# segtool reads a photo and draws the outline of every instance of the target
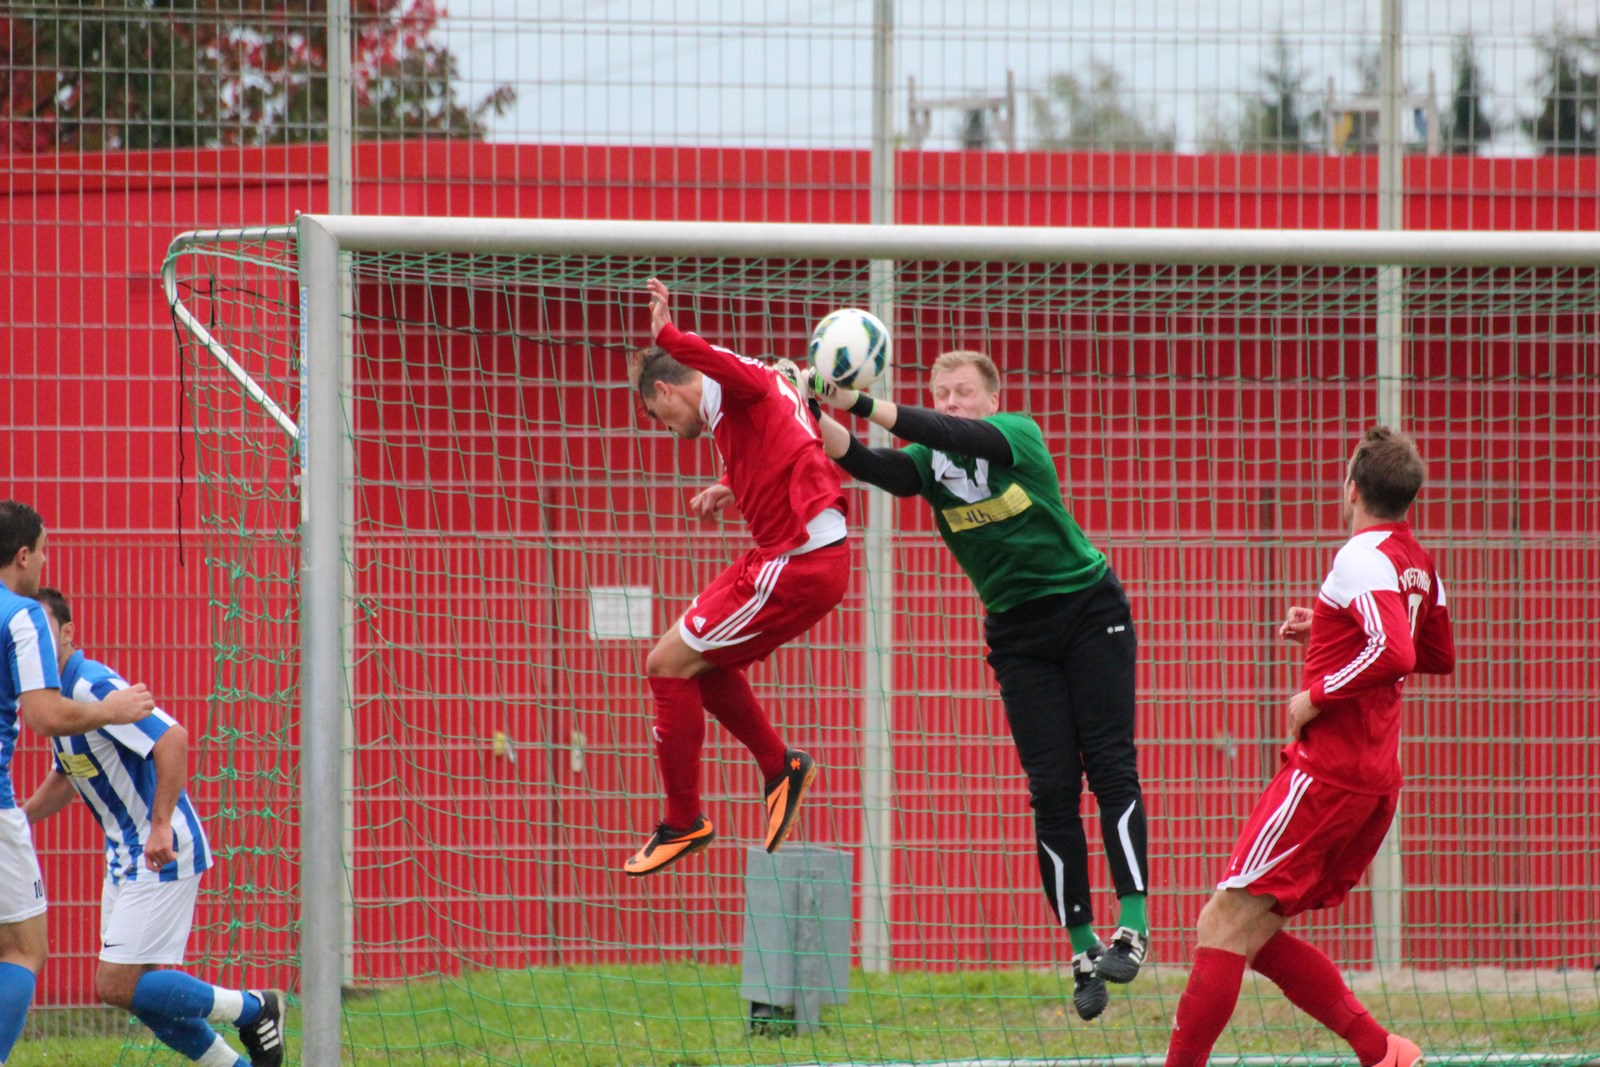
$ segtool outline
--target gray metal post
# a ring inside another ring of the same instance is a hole
[[[300,829],[301,836],[300,935],[302,1018],[302,1063],[310,1067],[332,1067],[340,1062],[342,994],[346,940],[342,788],[345,688],[342,615],[345,556],[342,538],[344,457],[342,316],[336,296],[340,289],[339,246],[333,235],[311,218],[303,215],[298,222],[301,311],[301,542],[300,587],[302,642]]]
[[[327,16],[328,51],[327,166],[329,214],[342,215],[353,213],[354,155],[354,88],[352,75],[354,64],[351,0],[331,0]],[[354,759],[355,743],[353,713],[347,694],[341,688],[344,743],[342,773],[347,788],[342,798],[344,831],[342,841],[347,870],[354,867]],[[340,359],[353,363],[353,284],[348,272],[339,271]],[[354,978],[354,912],[353,888],[347,878],[340,881],[344,918],[342,978],[347,982]],[[354,570],[347,559],[342,582],[344,593],[339,620],[347,634],[353,625],[355,597]],[[344,520],[353,514],[354,460],[353,449],[346,449],[342,484],[345,497]],[[344,426],[350,426],[353,413],[347,390],[340,390],[346,397]],[[345,649],[345,678],[352,675],[353,662],[351,650]]]
[[[1379,125],[1379,229],[1387,231],[1404,229],[1404,159],[1402,130],[1402,0],[1383,0],[1380,66],[1380,93],[1383,105]],[[1385,266],[1377,272],[1376,338],[1377,421],[1400,429],[1402,418],[1404,359],[1404,324],[1402,298],[1406,272],[1402,266]],[[1370,880],[1373,904],[1374,958],[1380,971],[1402,967],[1401,944],[1404,882],[1401,861],[1399,811],[1371,867]]]
[[[329,214],[350,214],[353,209],[353,65],[353,38],[349,0],[333,0],[328,4],[327,19],[328,53],[327,60],[328,95],[327,122],[328,155],[327,159]]]
[[[1402,0],[1383,0],[1380,66],[1380,91],[1382,106],[1379,127],[1378,229],[1388,231],[1404,230],[1404,140],[1402,136]],[[1379,272],[1378,306],[1377,405],[1379,420],[1398,427],[1401,416],[1401,394],[1404,374],[1401,293],[1404,282],[1404,270],[1390,266]]]
[[[865,547],[867,577],[862,708],[862,791],[861,914],[858,948],[864,971],[887,972],[891,964],[893,754],[892,749],[893,623],[893,499],[884,493],[868,493]],[[893,64],[893,0],[876,0],[873,58],[874,102],[872,117],[871,220],[874,225],[891,225],[894,217]],[[893,262],[877,258],[868,266],[873,309],[894,337],[892,305]],[[869,439],[876,448],[891,444],[888,433],[874,424]],[[892,368],[876,389],[881,396],[892,395]]]

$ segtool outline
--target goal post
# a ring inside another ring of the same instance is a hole
[[[182,235],[163,266],[168,294],[211,397],[235,388],[255,414],[211,418],[218,508],[247,510],[227,488],[268,436],[293,459],[294,530],[299,565],[260,595],[292,597],[298,623],[300,988],[303,1062],[338,1064],[352,1017],[342,1005],[346,983],[407,978],[409,927],[352,975],[355,902],[391,891],[445,914],[439,928],[479,923],[452,968],[528,969],[533,1009],[549,973],[649,987],[604,968],[655,951],[666,908],[693,913],[665,956],[720,962],[728,952],[728,871],[664,877],[630,903],[606,878],[656,797],[646,754],[616,725],[597,737],[598,708],[636,717],[642,643],[687,603],[700,554],[738,544],[736,527],[707,539],[663,514],[707,466],[629,433],[620,354],[641,331],[643,278],[662,272],[688,327],[749,354],[796,350],[813,318],[845,301],[892,308],[897,399],[917,403],[924,369],[944,347],[990,348],[1009,379],[1006,407],[1034,415],[1065,467],[1068,503],[1131,587],[1141,642],[1141,765],[1151,811],[1158,964],[1176,969],[1222,847],[1270,771],[1275,717],[1292,673],[1263,630],[1264,619],[1312,593],[1340,537],[1326,509],[1354,434],[1392,410],[1422,439],[1431,474],[1420,536],[1441,545],[1442,564],[1471,649],[1505,648],[1494,620],[1516,600],[1494,568],[1529,547],[1560,593],[1517,641],[1550,640],[1553,651],[1503,668],[1488,654],[1464,668],[1466,695],[1424,685],[1406,722],[1424,740],[1404,816],[1420,856],[1314,927],[1342,965],[1373,969],[1399,958],[1401,901],[1417,894],[1418,954],[1428,972],[1466,968],[1473,908],[1508,892],[1541,923],[1600,920],[1580,894],[1598,865],[1581,851],[1600,775],[1562,752],[1596,738],[1560,697],[1521,744],[1544,760],[1520,808],[1493,793],[1512,763],[1485,752],[1520,679],[1553,694],[1599,679],[1576,645],[1596,618],[1574,581],[1598,561],[1580,532],[1596,501],[1582,471],[1600,458],[1600,325],[1600,242],[1588,234],[1141,230],[299,216],[294,226]],[[919,513],[878,492],[852,490],[853,526],[888,539],[835,623],[776,665],[793,727],[814,703],[840,775],[839,813],[808,812],[808,841],[859,851],[857,965],[868,971],[1018,970],[1066,962],[1035,885],[1025,793],[981,658],[976,606]],[[969,1020],[965,1062],[999,1039],[1010,1062],[1158,1063],[1180,971],[1121,992],[1126,1032]],[[1585,1062],[1581,1016],[1593,983],[1558,979],[1504,996],[1556,997],[1574,1023],[1518,1045],[1488,1005],[1502,990],[1471,986],[1482,1026],[1434,1037],[1432,1063]],[[629,1038],[608,1009],[605,1037],[544,1035],[550,1051],[601,1062],[660,1053],[716,1063],[771,1062],[716,1035],[727,1010],[706,1008],[710,1039]],[[1265,1010],[1214,1062],[1332,1063],[1335,1046]],[[347,758],[374,738],[349,732],[352,706],[384,716],[397,763],[430,746],[396,796],[354,796],[381,778]],[[913,1035],[865,1055],[871,1021],[837,1024],[846,1041],[783,1052],[782,1063],[929,1061]],[[1481,835],[1523,830],[1547,815],[1528,886],[1495,889]],[[1378,1015],[1422,1025],[1458,977],[1360,989]],[[210,285],[206,317],[191,309],[197,254],[276,273],[276,287]],[[436,885],[382,828],[405,821],[414,848],[471,838]],[[497,691],[526,704],[531,748],[489,713],[482,752],[469,713]],[[482,805],[449,826],[420,809],[447,804],[465,769],[493,780]],[[948,855],[936,842],[941,817],[982,827],[969,855]],[[542,839],[485,844],[508,811],[537,822]],[[495,1012],[447,994],[439,1010],[494,1033]],[[1532,488],[1532,505],[1510,500],[1485,473],[1504,469]],[[981,994],[959,986],[930,994],[936,1016]],[[732,750],[710,760],[720,784],[747,773]],[[292,354],[238,349],[289,329]],[[665,982],[676,994],[717,984],[702,974]],[[1392,337],[1404,358],[1397,374],[1377,353]],[[423,515],[447,517],[449,538],[414,525]],[[422,741],[417,717],[433,707],[441,723]],[[1577,776],[1579,788],[1556,797],[1558,774]],[[465,521],[493,513],[494,528],[469,531]],[[648,599],[642,634],[629,598]],[[870,999],[910,994],[869,983]],[[604,783],[581,768],[604,758]],[[355,308],[337,298],[354,277]]]

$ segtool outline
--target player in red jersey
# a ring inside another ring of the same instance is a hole
[[[1216,892],[1200,913],[1194,966],[1179,1002],[1166,1067],[1202,1067],[1235,1008],[1246,965],[1277,984],[1290,1001],[1347,1041],[1364,1067],[1412,1067],[1421,1060],[1415,1043],[1386,1031],[1348,989],[1337,966],[1320,950],[1282,930],[1287,919],[1307,910],[1337,906],[1376,855],[1394,816],[1401,782],[1399,707],[1404,681],[1412,673],[1450,674],[1456,661],[1445,593],[1432,559],[1414,538],[1405,517],[1425,478],[1425,467],[1411,439],[1385,426],[1367,431],[1349,463],[1344,488],[1344,516],[1353,535],[1340,550],[1312,608],[1291,607],[1279,636],[1307,647],[1302,687],[1287,704],[1290,738],[1283,765],[1248,819]]]
[[[801,799],[818,771],[810,754],[786,746],[758,704],[743,671],[810,628],[842,600],[849,574],[844,498],[838,468],[825,456],[816,419],[794,384],[767,364],[713,345],[672,325],[666,285],[654,278],[648,282],[652,332],[659,348],[636,354],[629,371],[649,414],[683,440],[710,431],[724,470],[723,479],[691,500],[691,512],[705,518],[736,502],[757,544],[714,579],[658,641],[645,663],[655,707],[654,740],[666,797],[666,814],[645,844],[624,866],[626,873],[641,877],[706,847],[716,833],[700,809],[700,758],[706,709],[754,754],[762,775],[767,815],[766,850],[775,851],[791,830]]]

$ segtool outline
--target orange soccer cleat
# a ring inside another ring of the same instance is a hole
[[[801,750],[788,750],[785,757],[786,768],[784,773],[766,783],[764,792],[768,823],[765,848],[768,853],[775,852],[790,834],[804,794],[818,773],[818,768],[810,755]]]
[[[625,863],[623,871],[630,876],[641,877],[666,867],[684,857],[705,849],[716,836],[713,825],[702,814],[688,830],[675,831],[660,823],[640,850]]]

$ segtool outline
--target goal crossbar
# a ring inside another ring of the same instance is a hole
[[[1343,230],[1231,230],[768,223],[684,222],[302,215],[296,222],[304,245],[308,229],[322,230],[342,251],[525,254],[673,255],[687,253],[735,257],[804,257],[882,260],[986,260],[1048,262],[1211,265],[1233,263],[1273,265],[1390,266],[1600,266],[1600,234],[1513,231],[1492,233]]]

